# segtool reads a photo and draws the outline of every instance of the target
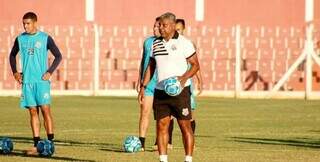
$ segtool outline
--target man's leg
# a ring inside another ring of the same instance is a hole
[[[44,122],[44,124],[46,131],[48,139],[48,140],[52,141],[54,139],[53,126],[53,121],[51,113],[51,110],[49,105],[42,105],[41,107],[41,111],[43,116]]]
[[[28,155],[37,155],[37,152],[36,147],[38,143],[40,140],[40,126],[39,113],[39,109],[36,107],[29,107],[28,110],[29,110],[30,118],[30,123],[33,135],[33,138],[34,146],[29,150],[27,152]]]
[[[169,137],[168,144],[168,148],[171,149],[173,148],[172,143],[173,134],[174,124],[174,119],[176,118],[172,117],[171,118],[169,126]]]
[[[142,144],[143,152],[145,148],[145,140],[148,127],[149,127],[150,115],[153,103],[153,96],[145,96],[144,99],[143,104],[140,105],[140,112],[139,129],[139,138]]]
[[[167,148],[169,149],[173,149],[172,140],[174,125],[174,119],[175,119],[172,115],[170,121],[170,122],[168,130],[168,134],[169,136]],[[157,144],[157,138],[154,145],[154,149],[156,150],[158,149]]]
[[[190,120],[178,120],[178,122],[181,132],[183,136],[183,142],[185,150],[186,160],[188,162],[192,162],[192,158],[194,142],[194,138],[191,126],[191,124]]]
[[[194,109],[192,112],[192,119],[189,121],[191,121],[191,125],[193,133],[194,134],[195,134],[196,124],[195,117],[194,119],[195,113]]]
[[[36,84],[37,88],[37,96],[36,94],[37,101],[37,105],[40,105],[41,110],[44,121],[44,126],[47,134],[48,140],[53,141],[54,137],[53,128],[53,120],[52,118],[50,105],[51,101],[51,97],[50,93],[51,89],[50,84],[49,82],[46,82],[42,83],[38,83]]]
[[[167,160],[167,153],[168,135],[168,130],[170,122],[171,117],[169,116],[167,116],[163,118],[157,120],[157,138],[158,150],[160,157],[160,161],[166,162]]]
[[[192,114],[191,125],[193,132],[194,135],[195,133],[196,124],[195,119],[195,111],[197,106],[196,101],[195,95],[194,92],[191,91],[190,99],[191,109],[192,111],[191,112]]]

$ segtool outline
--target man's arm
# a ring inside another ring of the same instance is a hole
[[[187,61],[191,66],[191,68],[185,72],[182,76],[178,77],[179,81],[180,81],[181,85],[184,85],[187,80],[187,79],[191,78],[196,74],[199,69],[199,64],[197,56],[197,54],[195,53],[193,54],[189,57],[188,56]]]
[[[151,56],[150,61],[145,72],[144,78],[143,78],[141,83],[140,85],[140,89],[139,93],[138,98],[140,105],[143,101],[144,95],[144,91],[145,87],[149,82],[151,79],[151,78],[154,74],[156,66],[156,61],[155,63],[154,57],[153,59]]]
[[[142,79],[143,75],[143,68],[144,70],[143,66],[145,61],[145,57],[150,57],[145,55],[146,49],[145,50],[146,46],[145,48],[146,44],[146,40],[144,43],[143,50],[141,58],[142,58],[140,64],[139,69],[139,73],[136,86],[136,90],[139,94],[140,88],[140,87],[143,77]]]
[[[52,37],[49,36],[48,38],[47,47],[51,52],[54,56],[55,58],[52,64],[47,71],[43,76],[43,80],[49,80],[51,76],[51,75],[58,66],[62,59],[62,56]]]
[[[18,39],[16,38],[13,46],[9,56],[9,60],[12,72],[13,72],[14,77],[16,81],[20,84],[22,83],[22,76],[18,71],[17,73],[16,60],[16,55],[18,54],[19,50],[19,48]]]
[[[201,94],[203,89],[203,85],[202,78],[201,70],[200,67],[197,73],[196,72],[197,83],[197,87],[198,91],[197,95],[200,95]]]
[[[139,73],[136,85],[135,84],[136,88],[135,86],[137,92],[139,93],[140,89],[140,86],[141,82],[140,84],[141,80],[141,75],[140,77],[141,71],[141,66],[139,69]]]

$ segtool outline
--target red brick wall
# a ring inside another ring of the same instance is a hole
[[[76,24],[85,22],[85,0],[0,0],[0,23],[5,24],[20,24],[23,14],[29,11],[33,11],[36,12],[39,18],[39,23],[44,24]]]
[[[205,13],[204,24],[210,24],[231,25],[235,24],[258,25],[279,25],[283,26],[292,25],[301,25],[304,21],[304,0],[229,0],[205,0]],[[178,17],[186,19],[189,24],[195,24],[195,0],[144,0],[137,0],[133,1],[129,0],[95,0],[95,17],[97,22],[103,24],[117,24],[121,25],[132,24],[130,25],[152,24],[155,17],[167,11],[174,12]],[[11,23],[15,24],[19,23],[23,14],[28,11],[34,11],[39,14],[39,19],[42,24],[80,24],[85,22],[85,0],[0,0],[0,23]],[[315,0],[315,5],[317,10],[315,13],[318,20],[320,16],[319,5],[319,1]]]

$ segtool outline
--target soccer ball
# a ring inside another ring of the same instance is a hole
[[[140,151],[142,147],[141,143],[138,137],[134,136],[129,136],[125,138],[123,146],[125,152],[127,152],[131,153]]]
[[[9,138],[5,138],[7,137],[0,139],[0,153],[4,154],[8,154],[12,152],[13,148],[13,143],[11,139]]]
[[[164,82],[164,89],[167,94],[171,96],[176,96],[180,94],[182,90],[182,87],[179,80],[178,81],[177,77],[171,77],[167,79]]]
[[[40,156],[48,157],[52,156],[55,150],[55,148],[53,142],[49,140],[41,140],[37,145],[37,152],[38,152]]]

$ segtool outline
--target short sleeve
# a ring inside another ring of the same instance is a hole
[[[186,39],[184,42],[184,46],[183,44],[184,48],[184,52],[185,58],[189,58],[190,57],[196,52],[195,49],[194,45],[190,40]]]

